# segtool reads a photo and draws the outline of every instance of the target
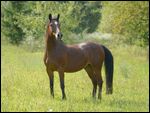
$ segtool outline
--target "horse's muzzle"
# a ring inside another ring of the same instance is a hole
[[[58,40],[61,40],[63,35],[62,35],[61,31],[60,33],[58,33],[56,37],[57,37]]]

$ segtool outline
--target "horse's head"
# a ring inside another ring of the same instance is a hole
[[[48,29],[49,35],[50,35],[56,38],[56,40],[61,40],[62,36],[62,34],[60,30],[60,26],[59,19],[60,15],[58,14],[57,18],[52,18],[52,16],[53,15],[49,14],[49,18]]]

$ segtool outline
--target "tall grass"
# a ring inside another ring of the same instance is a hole
[[[92,84],[88,76],[84,70],[78,72],[65,74],[65,80],[67,100],[63,101],[61,99],[61,93],[58,75],[55,71],[54,86],[55,97],[54,99],[50,96],[49,85],[48,77],[43,62],[43,52],[36,52],[32,53],[25,50],[21,48],[7,44],[2,44],[1,48],[2,52],[1,73],[1,111],[149,111],[149,67],[147,57],[147,50],[139,47],[133,46],[127,46],[121,45],[113,47],[114,46],[109,46],[109,47],[113,54],[114,58],[114,91],[113,95],[106,95],[105,87],[105,74],[103,69],[103,77],[104,81],[102,97],[102,101],[97,100],[93,100],[91,95],[92,89]]]

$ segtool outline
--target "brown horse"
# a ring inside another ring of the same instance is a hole
[[[64,77],[64,72],[75,72],[80,70],[84,68],[87,73],[89,76],[93,84],[93,96],[95,99],[96,95],[97,85],[99,86],[98,98],[101,99],[102,87],[103,82],[101,72],[103,62],[105,63],[106,81],[106,94],[112,94],[113,88],[112,86],[113,82],[113,57],[110,51],[105,47],[96,43],[90,42],[82,43],[74,45],[66,45],[61,41],[62,35],[60,30],[59,17],[59,13],[57,17],[58,18],[52,18],[52,14],[49,14],[49,21],[47,26],[46,35],[45,42],[46,40],[46,47],[44,57],[44,62],[46,66],[46,70],[48,74],[50,82],[50,91],[52,96],[54,97],[53,84],[54,77],[53,73],[54,71],[58,71],[60,79],[60,84],[62,92],[62,99],[66,98],[65,92]]]

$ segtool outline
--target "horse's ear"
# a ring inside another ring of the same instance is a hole
[[[59,21],[60,14],[58,14],[57,19]]]
[[[52,18],[52,15],[50,13],[49,15],[49,19],[51,22]]]

